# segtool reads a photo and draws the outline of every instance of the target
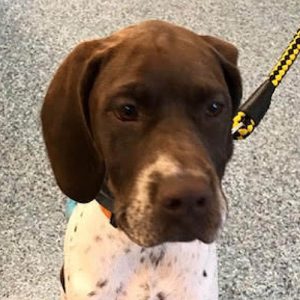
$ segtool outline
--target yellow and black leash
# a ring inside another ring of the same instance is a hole
[[[266,113],[270,105],[272,96],[276,88],[281,82],[283,78],[288,71],[300,52],[300,30],[299,28],[294,37],[282,54],[277,63],[270,73],[268,78],[261,84],[249,98],[239,109],[239,111],[234,118],[232,128],[232,135],[234,139],[239,140],[247,138],[253,131],[255,129]]]

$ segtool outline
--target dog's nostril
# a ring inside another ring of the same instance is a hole
[[[182,205],[182,201],[178,198],[172,198],[168,199],[165,203],[165,207],[170,210],[176,210],[180,209]]]
[[[206,199],[203,197],[201,197],[197,199],[196,202],[196,206],[199,207],[203,207],[205,205]]]
[[[168,211],[171,213],[183,213],[187,211],[188,210],[193,209],[201,211],[206,205],[207,200],[206,197],[203,197],[199,196],[197,197],[175,198],[167,198],[163,203],[163,207]]]
[[[165,200],[164,205],[164,206],[167,210],[175,212],[176,211],[178,212],[182,210],[186,210],[183,208],[190,208],[201,209],[204,207],[205,207],[206,202],[206,198],[205,197],[201,197],[195,198],[191,197],[191,198],[184,199],[186,198],[169,198]]]

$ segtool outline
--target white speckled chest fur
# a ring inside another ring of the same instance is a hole
[[[215,242],[208,245],[198,241],[183,243],[167,243],[150,248],[144,248],[135,244],[121,231],[111,226],[95,200],[87,204],[80,204],[75,208],[68,225],[65,240],[65,266],[65,283],[68,296],[61,297],[67,300],[82,300],[86,299],[97,300],[182,300],[213,300],[218,299],[217,266],[217,260]]]

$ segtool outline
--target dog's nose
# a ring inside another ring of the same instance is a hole
[[[183,176],[185,177],[173,178],[167,178],[163,180],[160,184],[159,193],[158,204],[163,211],[171,216],[185,216],[199,215],[206,211],[211,201],[213,193],[212,188],[209,181],[207,177],[201,177]]]

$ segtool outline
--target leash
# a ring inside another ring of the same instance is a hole
[[[270,73],[268,78],[260,85],[248,99],[239,109],[239,111],[233,119],[232,132],[233,139],[240,140],[247,138],[254,130],[258,125],[268,110],[271,103],[272,95],[298,56],[300,49],[300,28],[298,30],[286,49],[285,49],[274,67]]]
[[[284,50],[277,63],[270,73],[268,78],[260,85],[248,99],[239,109],[239,111],[233,119],[232,132],[233,139],[240,140],[247,138],[254,130],[258,125],[265,115],[270,106],[273,93],[296,59],[300,51],[300,28],[298,30],[286,49]],[[102,211],[109,220],[113,227],[117,227],[113,212],[114,199],[105,182],[99,193],[95,199],[99,204]],[[71,199],[67,199],[66,210],[67,219],[69,218],[77,203],[77,202]]]

